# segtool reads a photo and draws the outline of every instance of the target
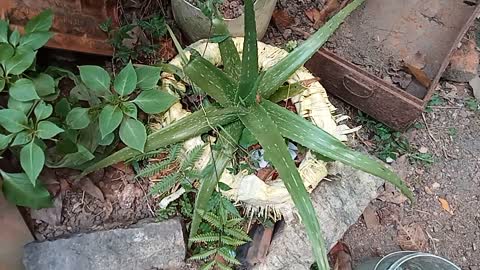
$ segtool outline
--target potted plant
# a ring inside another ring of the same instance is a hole
[[[227,9],[238,9],[236,10],[231,10],[227,16],[222,16],[224,21],[227,26],[229,31],[232,36],[244,36],[244,24],[243,26],[244,16],[242,13],[243,7],[229,7],[230,4],[244,2],[240,0],[224,0],[224,4],[220,4],[218,0],[207,0],[203,1],[193,0],[171,0],[172,10],[175,20],[189,40],[196,41],[205,38],[211,37],[211,18],[216,12],[216,6],[222,5]],[[254,7],[256,14],[256,27],[258,39],[262,38],[266,31],[276,4],[277,0],[255,0]]]
[[[245,37],[243,41],[242,60],[233,39],[222,20],[214,18],[212,22],[214,36],[225,37],[217,41],[224,70],[217,67],[195,50],[191,50],[189,58],[176,41],[177,47],[181,55],[182,69],[177,75],[184,81],[189,83],[196,93],[211,97],[196,110],[152,133],[148,136],[144,152],[154,151],[162,147],[182,142],[214,130],[218,139],[211,148],[212,153],[209,163],[201,174],[202,179],[196,195],[194,212],[190,230],[190,240],[195,239],[200,220],[206,217],[206,206],[208,201],[218,184],[219,178],[234,154],[239,148],[239,140],[245,130],[251,133],[261,146],[272,165],[278,172],[302,220],[311,243],[319,269],[328,269],[327,253],[319,223],[303,181],[289,153],[285,139],[295,142],[330,160],[336,160],[384,179],[392,183],[412,200],[412,193],[399,177],[383,164],[361,153],[351,150],[335,137],[306,119],[276,104],[273,99],[286,81],[325,43],[328,38],[350,13],[361,4],[364,0],[355,0],[342,10],[307,40],[285,57],[271,62],[269,66],[259,69],[257,40],[255,22],[255,15],[252,0],[245,0]],[[141,155],[140,151],[130,148],[124,148],[84,170],[82,177],[98,169]],[[216,254],[214,250],[207,254]]]

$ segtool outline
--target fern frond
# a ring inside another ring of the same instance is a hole
[[[239,265],[241,264],[235,257],[235,252],[232,250],[228,248],[224,247],[218,249],[218,254],[226,261],[233,264]]]
[[[246,241],[238,240],[240,239],[235,239],[231,237],[226,236],[222,236],[220,239],[220,242],[226,245],[228,245],[236,247],[242,245],[246,243]]]
[[[213,268],[215,266],[216,262],[217,261],[213,260],[207,263],[202,265],[200,269],[201,270],[209,270]]]
[[[222,227],[222,223],[220,219],[221,218],[217,216],[211,212],[207,212],[203,217],[204,221],[205,220],[213,226],[217,228],[221,228]]]
[[[212,242],[219,241],[221,235],[217,233],[205,233],[203,234],[199,234],[195,236],[190,238],[190,241],[195,243],[202,242]]]
[[[178,156],[182,147],[182,144],[175,144],[171,146],[169,150],[169,159],[173,161],[173,160],[177,159]]]
[[[162,194],[166,192],[172,188],[178,181],[178,173],[174,173],[165,177],[160,181],[154,185],[151,189],[149,193],[149,195]]]
[[[194,255],[189,258],[191,260],[204,260],[208,258],[212,255],[216,253],[217,251],[216,247],[215,249],[205,251]]]
[[[221,270],[233,270],[232,268],[222,263],[217,261],[216,266]]]
[[[225,225],[225,226],[230,228],[233,227],[243,221],[244,221],[244,218],[240,218],[242,217],[238,218],[233,218],[227,221]]]
[[[184,170],[188,168],[192,168],[196,162],[200,159],[204,150],[204,146],[206,145],[201,144],[203,145],[198,145],[185,154],[185,157],[183,161],[182,160],[181,169],[179,170]]]
[[[150,177],[155,175],[164,170],[168,168],[168,167],[171,163],[171,161],[167,159],[160,162],[151,163],[147,165],[141,169],[140,170],[135,177],[137,178],[142,177]]]
[[[134,161],[138,161],[137,162],[145,160],[156,157],[160,154],[165,152],[166,151],[165,147],[160,149],[144,153],[142,153],[125,161],[127,162],[125,163],[130,163]]]
[[[251,239],[248,235],[247,233],[246,233],[242,230],[238,228],[224,228],[223,232],[226,234],[239,240],[247,241],[251,241]]]

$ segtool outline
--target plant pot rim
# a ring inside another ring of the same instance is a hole
[[[202,11],[197,7],[191,3],[186,0],[180,0],[184,2],[189,6],[200,12]],[[244,14],[242,13],[241,15],[235,18],[230,19],[222,18],[222,20],[227,21],[233,21],[238,19]],[[254,0],[254,6],[257,2],[257,0]]]

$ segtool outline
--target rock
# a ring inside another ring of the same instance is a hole
[[[472,88],[473,94],[475,98],[479,101],[480,101],[480,78],[479,76],[475,76],[472,80],[469,81],[469,84]]]
[[[443,75],[444,79],[453,81],[458,82],[468,82],[474,78],[477,74],[477,70],[479,63],[479,55],[476,49],[476,45],[474,39],[471,39],[466,42],[459,48],[453,53],[450,59],[450,63]]]
[[[362,214],[369,203],[373,199],[377,197],[377,188],[384,182],[380,179],[335,161],[329,169],[329,173],[333,175],[341,175],[340,179],[330,182],[324,181],[311,193],[312,201],[322,228],[328,249],[332,248],[350,226],[355,223]],[[286,224],[275,233],[265,262],[253,269],[285,269],[308,270],[314,261],[310,243],[304,230],[304,226],[297,220]]]
[[[159,223],[148,223],[125,229],[118,229],[106,231],[99,231],[86,234],[77,234],[65,239],[58,239],[54,241],[34,242],[27,244],[24,249],[24,256],[23,260],[26,270],[84,270],[88,269],[103,270],[115,270],[119,269],[126,270],[151,269],[178,269],[184,266],[184,261],[186,254],[185,242],[182,225],[180,219],[172,219]]]

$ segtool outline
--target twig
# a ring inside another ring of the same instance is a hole
[[[422,113],[422,117],[427,131],[429,136],[432,140],[435,143],[439,141],[432,135],[432,134],[428,124],[426,120],[425,115],[426,114]]]
[[[438,253],[435,243],[435,241],[439,241],[438,239],[434,238],[429,234],[427,230],[425,230],[425,232],[427,235],[432,244],[433,250],[435,255],[436,254]]]

